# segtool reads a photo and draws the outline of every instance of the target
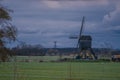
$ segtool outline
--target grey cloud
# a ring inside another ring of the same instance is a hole
[[[120,25],[120,23],[117,21],[120,21],[120,20],[119,16],[120,17],[119,13],[120,15],[120,4],[119,6],[120,1],[119,0],[113,3],[116,5],[114,5],[115,7],[112,11],[108,12],[104,17],[103,22],[106,23],[110,24],[114,26],[118,25],[116,24]]]
[[[40,32],[36,30],[35,31],[25,30],[24,30],[20,30],[19,33],[24,34],[36,34]]]
[[[117,2],[112,3],[111,0],[100,0],[98,1],[94,0],[90,1],[86,0],[88,1],[81,0],[83,1],[76,0],[78,1],[58,1],[54,0],[53,2],[49,0],[48,1],[42,0],[29,0],[29,3],[28,0],[5,0],[5,2],[4,4],[8,5],[10,8],[14,10],[14,13],[12,14],[13,20],[13,24],[15,24],[18,29],[19,29],[20,33],[18,36],[19,39],[32,44],[36,44],[39,43],[45,46],[46,47],[53,47],[53,41],[57,40],[58,42],[58,46],[61,47],[67,47],[71,46],[73,47],[75,46],[77,41],[75,40],[70,40],[67,38],[71,35],[78,35],[80,30],[82,16],[86,16],[86,18],[84,28],[84,34],[89,34],[94,37],[92,38],[96,41],[107,41],[107,36],[110,34],[108,33],[115,34],[119,34],[119,27],[116,27],[120,25],[119,22],[119,11],[115,6]],[[111,42],[112,40],[109,35],[109,38]],[[111,17],[110,19],[109,17],[109,13]],[[117,43],[117,40],[113,40],[116,41]],[[101,21],[104,20],[104,22]]]
[[[119,34],[120,37],[120,30],[112,30],[114,33]]]

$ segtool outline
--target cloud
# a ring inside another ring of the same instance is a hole
[[[44,4],[48,6],[50,8],[54,8],[52,9],[58,8],[56,9],[65,8],[71,8],[69,9],[74,8],[80,8],[87,7],[100,6],[104,6],[108,5],[108,0],[97,0],[99,1],[93,0],[74,0],[76,1],[68,0],[63,1],[59,0],[54,0],[48,1],[50,0],[46,1],[42,0]]]
[[[35,44],[39,43],[46,47],[53,47],[53,41],[57,40],[58,42],[58,46],[61,47],[67,47],[72,46],[72,47],[76,45],[77,40],[70,40],[68,39],[70,35],[78,35],[80,30],[82,16],[85,16],[85,22],[83,34],[91,34],[89,35],[93,36],[93,40],[101,42],[104,41],[109,41],[106,39],[110,39],[112,42],[112,40],[109,35],[109,38],[107,38],[109,34],[119,34],[120,24],[119,23],[120,20],[119,17],[120,12],[119,5],[120,2],[116,0],[71,0],[29,0],[29,3],[28,0],[4,0],[3,3],[9,7],[9,8],[14,10],[14,12],[12,15],[13,20],[12,22],[18,29],[20,34],[18,36],[19,39],[29,43],[31,44]]]
[[[115,10],[114,10],[110,12],[106,15],[104,17],[104,22],[115,26],[118,25],[120,25],[120,21],[119,23],[120,19],[120,14],[119,16],[120,12],[120,5],[116,5],[116,6]]]
[[[120,2],[119,0],[118,1],[114,2],[116,1],[113,1],[115,7],[114,10],[111,11],[106,14],[103,19],[103,23],[106,27],[106,30],[110,32],[110,33],[117,34],[119,35],[120,33],[120,21],[119,23],[120,19],[120,14],[119,16],[120,12],[120,4],[119,6]]]
[[[52,8],[57,8],[61,7],[61,6],[58,1],[43,1],[43,2],[47,7]]]
[[[19,30],[19,33],[22,34],[35,34],[39,33],[39,30],[35,30],[31,29],[33,30],[25,29],[23,30]]]

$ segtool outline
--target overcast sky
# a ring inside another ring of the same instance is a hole
[[[119,48],[120,50],[120,0],[3,0],[2,3],[5,7],[9,7],[8,8],[13,10],[14,12],[15,13],[11,13],[12,18],[12,22],[18,29],[18,39],[29,44],[40,44],[44,46],[45,47],[53,47],[54,45],[53,41],[57,41],[57,47],[75,47],[77,43],[77,40],[75,40],[69,39],[69,36],[73,36],[76,35],[76,37],[79,33],[80,28],[81,24],[82,17],[85,16],[85,22],[83,32],[83,34],[91,35],[93,40],[92,43],[92,47],[106,47]]]

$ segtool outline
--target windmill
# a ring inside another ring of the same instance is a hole
[[[83,33],[83,29],[84,25],[83,27],[85,21],[85,17],[83,15],[82,22],[79,35],[78,37],[73,36],[69,38],[72,39],[78,39],[77,47],[76,47],[79,52],[77,52],[78,54],[76,58],[76,59],[80,58],[78,59],[90,59],[94,60],[98,58],[96,57],[94,52],[93,51],[91,45],[92,47],[92,37],[89,35],[85,35],[81,34]]]

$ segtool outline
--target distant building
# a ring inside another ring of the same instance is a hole
[[[112,61],[116,62],[120,62],[120,53],[116,53],[112,54]]]

